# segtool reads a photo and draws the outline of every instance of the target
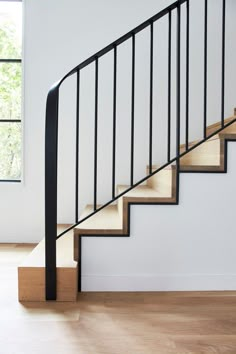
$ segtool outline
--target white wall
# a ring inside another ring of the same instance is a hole
[[[118,1],[112,0],[88,1],[74,0],[46,1],[24,0],[24,7],[25,36],[24,43],[24,97],[24,181],[20,184],[0,184],[0,242],[38,242],[44,235],[44,127],[46,95],[50,86],[73,67],[98,50],[157,12],[173,1],[161,0],[122,0]],[[69,138],[74,125],[72,112],[66,104],[64,111],[62,127],[64,134],[64,147],[62,151],[62,158],[66,167],[60,175],[60,197],[59,222],[71,222],[74,214],[73,203],[74,183],[72,179],[74,175],[70,156],[74,148],[74,140]],[[83,157],[81,169],[83,176],[80,190],[82,198],[81,207],[91,201],[91,194],[86,187],[91,185],[90,171],[91,165],[88,158],[92,153],[89,149],[88,155]],[[142,123],[137,121],[139,128],[136,133],[136,151],[141,162],[136,171],[136,178],[141,176],[147,161],[147,152],[144,147],[144,143],[140,144],[144,130]],[[118,143],[119,156],[123,156],[123,161],[118,162],[118,182],[127,183],[128,154],[123,152],[129,129]],[[218,91],[218,76],[211,65],[211,74],[212,80],[209,84],[212,93],[209,117],[210,122],[216,120],[213,113],[214,109],[219,102]],[[99,158],[103,163],[102,168],[99,172],[99,184],[103,187],[108,185],[109,172],[103,177],[103,170],[108,171],[106,166],[110,161],[110,149],[104,145],[99,153]],[[199,82],[197,81],[191,94],[193,104],[191,110],[191,118],[194,123],[201,114],[200,95],[202,90]],[[226,115],[231,114],[234,104],[234,92],[235,72],[231,70],[227,83],[233,87],[227,91]],[[126,117],[125,112],[130,103],[125,100],[128,88],[120,89],[119,100],[119,114],[124,132]],[[142,64],[148,61],[148,51],[143,50],[143,57],[136,65],[140,67],[139,80],[147,88],[147,78],[148,66]],[[147,92],[143,97],[137,92],[139,106],[135,109],[140,116],[147,117]],[[165,106],[161,107],[158,103],[167,99],[161,91],[154,105],[154,113],[159,109],[159,116],[165,119]],[[195,29],[191,35],[194,45],[192,59],[198,62],[196,51],[201,35],[199,30]],[[227,22],[230,27],[228,31],[232,33],[235,31],[234,24],[235,4],[234,0],[228,0],[232,9],[227,14],[233,18]],[[212,20],[219,21],[219,0],[210,1],[213,13]],[[104,114],[103,129],[111,129],[109,106]],[[231,68],[235,60],[235,42],[231,41],[230,54],[228,58]],[[139,222],[132,233],[134,239],[138,233],[137,226],[141,229],[148,222],[143,218],[143,224]],[[89,118],[93,113],[84,114],[84,120],[89,122],[85,129],[92,129],[92,122]],[[101,190],[100,201],[110,197],[106,188]],[[148,207],[150,219],[158,211],[158,207]],[[217,41],[211,41],[212,53],[216,53],[219,48]],[[145,43],[145,32],[143,38],[136,43],[140,51]],[[82,144],[86,147],[92,145],[84,133]],[[126,75],[124,62],[121,55],[121,75]],[[160,46],[164,47],[164,38],[159,29]],[[88,95],[84,106],[93,107]],[[202,76],[195,69],[192,80]],[[156,150],[160,145],[162,137],[160,133],[157,140]],[[87,92],[93,92],[88,79],[87,84]],[[214,55],[214,65],[219,64],[219,57]],[[64,96],[65,102],[70,102],[74,97]],[[233,184],[230,180],[226,187],[232,188]],[[228,203],[227,210],[232,210],[232,204]],[[143,209],[134,208],[138,213],[142,213]],[[160,81],[165,83],[165,77],[161,76]],[[103,93],[108,94],[109,90],[105,87]],[[101,72],[106,65],[106,62],[101,65]],[[138,221],[138,217],[134,217],[132,223]],[[111,80],[106,76],[108,86]],[[155,46],[155,59],[157,54],[157,50]],[[70,115],[65,114],[67,108]],[[92,274],[88,268],[87,274]],[[194,199],[190,197],[192,204]],[[68,183],[69,177],[72,182]],[[162,232],[166,231],[163,226]],[[105,143],[109,142],[108,137]],[[215,37],[219,37],[216,32]],[[156,33],[158,37],[158,28]]]

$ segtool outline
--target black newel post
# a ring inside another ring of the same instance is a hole
[[[58,109],[59,87],[55,86],[50,91],[47,98],[46,113],[46,122],[45,145],[45,289],[46,293],[45,294],[46,300],[56,300],[57,295],[56,290],[56,247],[57,225],[57,156],[58,134]]]

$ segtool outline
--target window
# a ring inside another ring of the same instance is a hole
[[[4,1],[0,0],[0,181],[21,181],[21,142],[22,138],[21,119],[21,86],[22,70],[21,63],[22,41],[22,3],[19,1]]]

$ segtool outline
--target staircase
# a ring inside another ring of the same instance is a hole
[[[189,31],[190,21],[189,8],[192,2],[188,0],[181,0],[174,3],[79,65],[53,86],[48,95],[46,119],[46,196],[45,200],[46,218],[46,228],[45,237],[18,268],[19,301],[42,301],[46,300],[69,301],[76,301],[78,291],[82,290],[81,277],[81,245],[83,237],[96,236],[118,237],[130,235],[130,204],[179,204],[179,177],[180,173],[192,172],[227,173],[227,142],[236,140],[236,109],[233,116],[226,119],[224,114],[225,78],[225,12],[226,2],[222,0],[222,63],[221,104],[220,121],[207,126],[207,28],[208,2],[205,0],[204,75],[204,100],[203,137],[195,141],[189,141]],[[75,180],[76,184],[75,223],[67,225],[57,225],[57,160],[59,88],[67,78],[75,75],[77,84],[76,91],[76,146],[75,159],[76,171]],[[97,200],[97,167],[98,122],[99,58],[111,52],[113,53],[113,139],[111,148],[112,152],[112,198],[104,204],[99,204]],[[138,182],[134,182],[134,163],[135,85],[135,37],[146,28],[150,28],[150,88],[149,137],[149,156],[144,176]],[[82,69],[90,64],[94,64],[95,75],[94,140],[94,187],[92,204],[87,205],[82,214],[78,215],[78,205],[79,161],[80,153],[79,149],[80,117],[80,73]],[[117,69],[117,49],[121,43],[131,39],[132,58],[131,117],[131,170],[130,179],[125,186],[116,183],[116,131],[117,123],[116,119]],[[168,115],[167,120],[168,130],[168,145],[162,149],[167,149],[167,158],[164,164],[154,164],[155,158],[153,152],[153,141],[155,137],[153,130],[153,62],[154,23],[164,17],[168,20]],[[180,47],[181,39],[181,14],[184,5],[186,12],[186,94],[185,143],[181,141],[182,124],[180,107],[181,83],[180,67],[181,63]],[[171,73],[171,44],[173,40],[172,27],[172,18],[174,12],[177,18],[176,33],[176,81],[177,86],[176,97],[176,138],[175,142],[176,150],[174,157],[171,156],[171,114],[171,87],[173,79]]]

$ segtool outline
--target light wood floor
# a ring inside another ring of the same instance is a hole
[[[236,292],[176,293],[83,293],[79,294],[78,303],[18,303],[17,298],[17,265],[27,253],[31,251],[32,245],[5,245],[1,244],[0,250],[0,354],[123,354],[213,354],[221,353],[236,354]]]

